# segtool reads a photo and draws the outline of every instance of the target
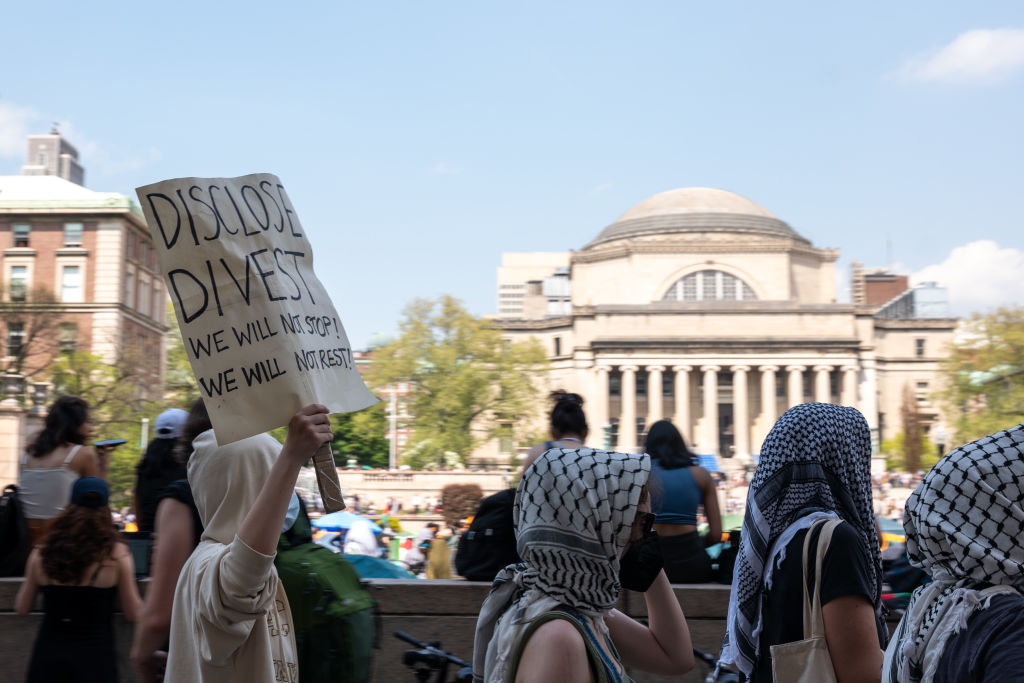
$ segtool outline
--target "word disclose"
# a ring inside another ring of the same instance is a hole
[[[313,271],[313,251],[282,183],[273,175],[258,174],[236,178],[184,178],[165,181],[137,189],[189,358],[221,444],[283,425],[301,406],[311,402],[324,403],[333,413],[357,410],[374,403],[353,362],[351,348],[333,303]]]

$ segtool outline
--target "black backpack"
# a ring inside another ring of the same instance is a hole
[[[358,574],[351,564],[328,548],[313,542],[309,520],[303,505],[295,524],[279,538],[275,565],[289,601],[298,650],[297,654],[300,678],[303,682],[364,683],[372,679],[372,651],[378,644],[377,605],[362,583]]]
[[[0,576],[23,576],[25,564],[31,545],[31,539],[26,519],[24,515],[18,495],[18,487],[12,484],[5,487],[0,501]]]
[[[514,530],[513,511],[516,489],[506,489],[483,499],[468,530],[460,538],[455,558],[456,571],[467,580],[492,582],[497,573],[507,565],[521,562],[516,547],[516,539]]]

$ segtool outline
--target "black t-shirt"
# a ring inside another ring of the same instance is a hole
[[[756,683],[772,682],[770,646],[803,640],[803,590],[799,582],[802,564],[802,550],[807,531],[799,531],[787,546],[785,558],[780,567],[773,572],[771,589],[762,600],[762,629],[759,641],[759,656],[750,680]],[[873,604],[878,593],[870,569],[862,537],[852,525],[844,522],[835,529],[823,562],[820,594],[822,607],[835,598],[853,595],[863,595]],[[812,596],[817,543],[820,527],[814,531],[808,553],[808,595]],[[883,641],[881,631],[886,626],[880,620],[878,627],[880,632],[879,647]]]
[[[185,478],[187,474],[186,464],[176,462],[173,458],[173,439],[156,439],[149,445],[145,456],[136,469],[137,481],[135,492],[138,499],[140,517],[137,521],[139,532],[152,532],[154,528],[156,510],[164,488],[176,480]]]
[[[950,637],[939,660],[938,668],[934,679],[936,683],[1024,683],[1024,596],[1006,594],[993,597],[990,606],[971,615],[966,629]]]
[[[192,514],[193,524],[194,541],[193,548],[199,544],[204,528],[196,506],[191,488],[187,478],[183,478],[172,482],[165,487],[160,493],[157,503],[165,498],[172,498],[188,506]]]

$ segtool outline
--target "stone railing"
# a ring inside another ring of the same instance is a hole
[[[379,649],[374,652],[374,682],[387,683],[414,680],[412,673],[402,665],[402,653],[411,646],[393,637],[393,631],[402,630],[424,641],[440,640],[443,648],[468,661],[472,659],[474,630],[479,609],[489,589],[489,584],[456,580],[441,581],[376,579],[369,582],[369,590],[379,605]],[[0,669],[4,680],[23,681],[36,635],[42,620],[41,600],[30,615],[18,618],[13,612],[14,598],[22,579],[0,579]],[[728,586],[676,586],[676,595],[684,607],[695,646],[716,653],[724,628],[729,593]],[[115,619],[120,680],[130,682],[135,681],[128,659],[133,627],[118,615]],[[643,596],[626,593],[619,606],[628,613],[639,616],[644,614]],[[634,672],[633,676],[639,682],[670,680]],[[699,670],[675,681],[702,681]],[[141,581],[139,590],[144,590],[148,582]]]
[[[443,581],[374,579],[368,582],[370,592],[379,605],[379,647],[374,654],[374,682],[387,683],[415,680],[402,663],[403,652],[412,647],[393,637],[393,631],[402,630],[424,641],[440,640],[444,649],[467,661],[472,659],[474,630],[479,609],[489,589],[489,584],[456,580]],[[23,681],[34,640],[43,616],[38,609],[26,617],[16,617],[13,612],[14,597],[21,579],[0,579],[0,669],[4,680]],[[684,610],[694,646],[710,653],[717,653],[725,628],[729,596],[728,585],[674,585],[676,597]],[[116,621],[119,672],[122,681],[136,681],[127,660],[133,626],[117,616]],[[630,673],[638,683],[652,683],[671,680],[695,683],[703,680],[707,670],[700,664],[684,677],[666,678],[635,671]],[[634,617],[644,617],[646,612],[643,596],[626,591],[620,600],[619,608]],[[142,581],[139,588],[144,590],[147,581]],[[896,624],[890,622],[890,632]]]

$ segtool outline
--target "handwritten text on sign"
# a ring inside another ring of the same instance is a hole
[[[227,443],[285,424],[302,405],[314,402],[326,404],[332,413],[362,409],[376,401],[366,388],[354,364],[350,345],[332,301],[313,272],[313,252],[285,189],[275,175],[258,174],[236,178],[180,178],[136,189],[151,232],[191,364],[220,442]]]

